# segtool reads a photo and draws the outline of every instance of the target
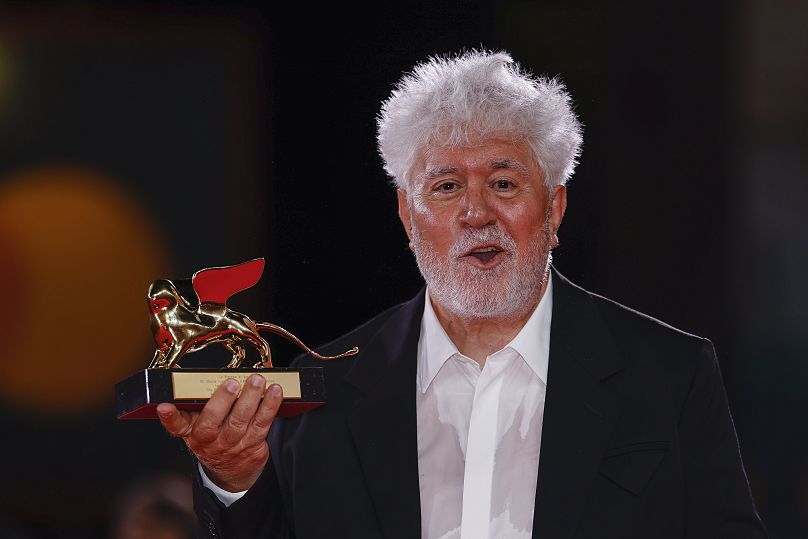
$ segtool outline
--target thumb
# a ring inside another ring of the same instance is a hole
[[[170,403],[160,403],[157,407],[157,414],[160,421],[167,432],[173,436],[183,438],[189,435],[192,429],[193,422],[190,414],[184,413],[177,409],[176,406]]]

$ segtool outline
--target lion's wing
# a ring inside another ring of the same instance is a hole
[[[254,286],[259,281],[263,271],[265,263],[263,257],[232,266],[209,268],[198,271],[192,276],[192,285],[201,303],[212,303],[225,304],[230,297],[238,292]]]

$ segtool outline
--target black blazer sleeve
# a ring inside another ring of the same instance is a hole
[[[262,474],[252,488],[241,498],[226,508],[211,491],[202,485],[198,467],[194,464],[194,480],[193,485],[194,507],[199,521],[199,536],[212,539],[248,539],[265,538],[294,539],[283,505],[279,485],[275,471],[275,467],[270,460]]]
[[[705,339],[681,412],[679,427],[684,466],[685,500],[685,534],[688,539],[727,539],[766,538],[767,534],[754,506],[745,473],[720,371],[712,343]]]

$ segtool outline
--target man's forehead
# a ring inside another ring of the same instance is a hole
[[[502,157],[500,158],[494,157],[489,159],[483,159],[476,162],[468,163],[463,163],[460,165],[441,165],[437,164],[442,159],[427,159],[424,165],[424,169],[421,175],[426,179],[459,173],[469,166],[481,166],[493,170],[503,169],[508,170],[512,170],[523,176],[530,176],[530,169],[528,164],[519,159]]]
[[[525,142],[509,137],[494,137],[476,141],[472,144],[455,144],[429,145],[421,151],[414,168],[415,177],[427,178],[457,173],[469,168],[500,169],[509,169],[526,176],[540,169],[529,146]]]

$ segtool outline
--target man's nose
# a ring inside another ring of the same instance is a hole
[[[496,217],[495,212],[483,189],[472,189],[467,190],[465,197],[465,206],[462,210],[461,221],[468,226],[475,228],[480,228],[492,224],[496,221]]]

